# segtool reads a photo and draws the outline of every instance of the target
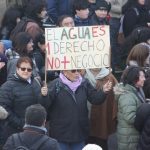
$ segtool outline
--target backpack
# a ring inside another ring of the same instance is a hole
[[[29,147],[29,146],[26,145],[21,138],[21,136],[18,132],[18,134],[13,134],[12,136],[15,148],[15,150],[40,150],[41,147],[46,143],[49,138],[50,137],[44,136],[43,136]]]

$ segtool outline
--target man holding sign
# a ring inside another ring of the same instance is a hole
[[[88,80],[84,79],[80,74],[80,69],[91,68],[98,68],[105,67],[109,66],[109,30],[107,26],[95,26],[91,27],[74,27],[68,28],[46,29],[47,57],[47,70],[62,70],[59,76],[59,78],[52,81],[48,87],[42,88],[42,93],[45,93],[45,100],[41,101],[41,104],[46,108],[49,115],[50,136],[58,140],[59,143],[62,150],[78,150],[83,148],[85,144],[84,143],[88,136],[89,126],[87,103],[87,101],[93,104],[100,104],[104,101],[107,94],[112,88],[112,84],[109,80],[103,87],[103,90],[98,91],[90,84]]]
[[[40,102],[46,107],[49,116],[50,136],[58,140],[61,150],[79,150],[83,148],[85,144],[86,143],[84,143],[88,136],[89,126],[88,114],[87,105],[87,99],[90,103],[95,104],[100,104],[105,100],[106,94],[111,89],[112,85],[112,84],[109,80],[103,87],[103,91],[97,91],[89,82],[89,81],[81,77],[80,72],[80,70],[65,70],[61,72],[59,78],[52,81],[50,85],[48,87],[48,95],[45,101]]]

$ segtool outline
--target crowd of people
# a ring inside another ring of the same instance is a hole
[[[0,30],[0,149],[9,150],[17,149],[62,150],[133,150],[150,150],[150,144],[149,126],[150,102],[150,0],[16,0],[15,4],[7,8],[1,21]],[[45,33],[45,28],[74,27],[85,26],[93,26],[96,25],[108,25],[110,29],[111,63],[110,68],[94,68],[70,70],[46,71],[45,62],[46,48],[44,31]]]

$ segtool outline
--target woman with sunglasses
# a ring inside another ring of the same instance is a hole
[[[0,144],[4,144],[5,141],[12,133],[21,132],[24,124],[24,120],[25,110],[28,106],[38,103],[38,98],[40,98],[40,93],[41,87],[38,81],[33,78],[32,73],[33,68],[33,64],[32,60],[28,57],[20,57],[17,62],[16,67],[16,73],[9,78],[1,87],[0,90],[0,105],[4,107],[8,113],[9,114],[7,119],[4,121],[3,130],[1,130],[2,134],[3,143]]]
[[[61,150],[80,150],[84,147],[85,143],[84,143],[88,136],[89,126],[88,113],[87,104],[87,100],[91,103],[96,105],[97,104],[101,104],[104,100],[106,96],[106,93],[111,90],[113,84],[109,81],[103,86],[103,90],[98,91],[90,84],[88,80],[84,79],[80,74],[80,70],[65,70],[60,73],[59,78],[58,78],[54,80],[48,85],[48,89],[47,100],[46,99],[40,102],[46,107],[49,117],[50,136],[58,140]]]

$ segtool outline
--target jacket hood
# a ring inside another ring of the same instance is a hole
[[[112,70],[111,69],[103,68],[99,68],[101,69],[97,70],[97,75],[96,76],[92,73],[90,69],[86,69],[86,73],[84,77],[88,79],[92,85],[92,86],[96,87],[96,84],[97,80],[103,79],[104,78],[110,74]]]
[[[113,89],[115,96],[115,98],[118,102],[119,97],[122,95],[127,93],[131,91],[131,88],[135,88],[133,87],[132,86],[127,84],[127,85],[124,86],[123,83],[118,83],[118,85],[117,83]]]

